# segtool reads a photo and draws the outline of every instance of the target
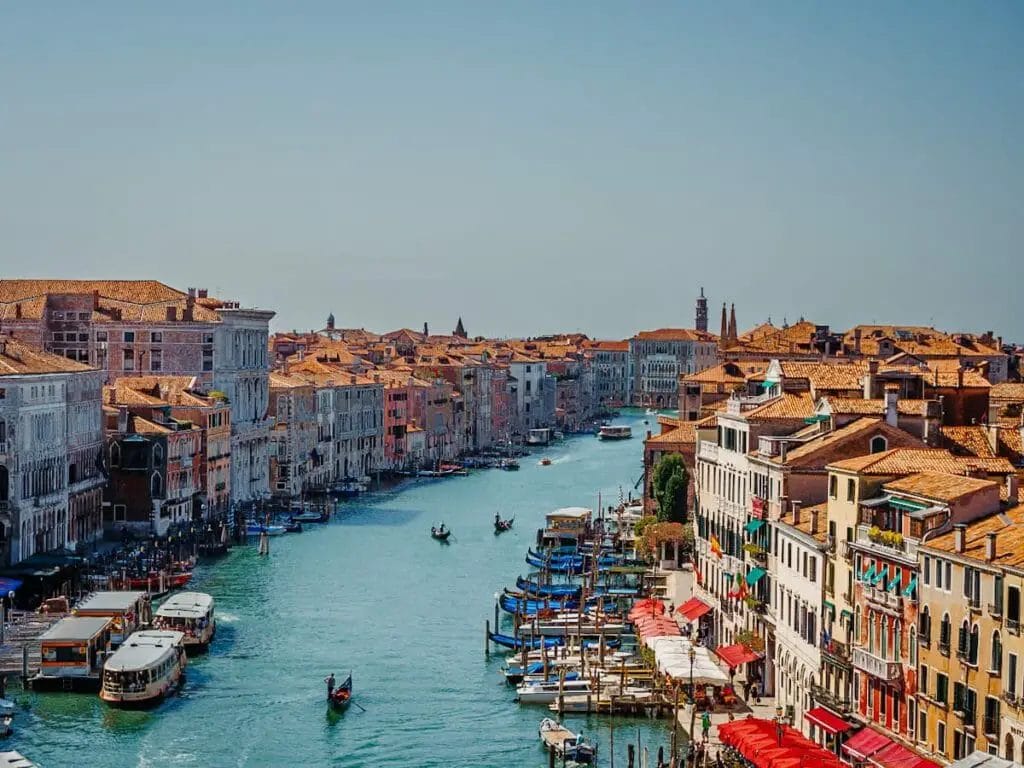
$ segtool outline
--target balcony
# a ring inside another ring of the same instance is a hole
[[[5,439],[4,441],[0,441],[0,456],[6,455],[8,452],[8,443]]]
[[[699,443],[698,454],[698,458],[708,461],[717,462],[718,460],[718,445],[712,441],[701,440]]]
[[[968,599],[968,608],[971,613],[981,613],[982,609],[981,598],[977,596],[973,596]]]
[[[827,689],[817,685],[811,685],[811,692],[812,697],[816,703],[840,715],[847,715],[853,713],[853,707],[849,700],[840,698],[835,694]]]
[[[1022,705],[1022,699],[1018,697],[1017,693],[1014,691],[1008,691],[1004,690],[1002,693],[1002,697],[1005,702],[1016,709]]]
[[[1018,635],[1020,634],[1020,623],[1019,618],[1007,618],[1006,623],[1007,629],[1011,634]]]
[[[938,649],[941,654],[948,657],[950,654],[950,641],[940,639],[938,643]]]
[[[988,612],[990,616],[997,619],[1001,617],[1003,609],[1001,603],[990,603],[987,607]]]
[[[836,640],[821,643],[820,647],[822,655],[827,660],[838,666],[849,669],[851,666],[851,649],[849,645]]]
[[[856,542],[860,549],[911,564],[916,567],[918,542],[914,540],[905,538],[899,533],[880,529],[863,520],[863,515],[857,531]]]
[[[842,558],[848,562],[853,562],[853,551],[850,541],[842,541]]]
[[[888,612],[902,613],[903,609],[903,596],[898,593],[892,593],[883,588],[865,588],[864,594],[869,603]]]
[[[918,634],[918,642],[921,647],[927,648],[931,648],[931,638],[929,632],[926,632]]]
[[[899,662],[885,660],[862,648],[854,648],[852,659],[854,668],[864,672],[880,680],[887,681],[895,681],[901,678],[901,666]]]

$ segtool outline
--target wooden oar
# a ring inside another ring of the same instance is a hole
[[[350,703],[357,707],[360,711],[365,712],[366,712],[366,709],[359,704],[353,700]]]

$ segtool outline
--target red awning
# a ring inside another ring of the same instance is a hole
[[[839,733],[843,733],[852,728],[852,724],[844,720],[821,706],[810,710],[805,713],[805,717],[808,721],[822,729],[829,734],[834,735]]]
[[[882,749],[894,743],[892,740],[880,733],[869,728],[864,728],[849,738],[842,746],[843,751],[855,759],[864,760],[878,752]]]
[[[870,757],[870,761],[881,768],[938,768],[938,764],[920,756],[911,750],[896,743],[891,743]]]
[[[739,665],[760,659],[761,655],[749,649],[742,645],[720,646],[716,651],[717,655],[731,667],[738,667]]]
[[[688,621],[694,621],[711,611],[711,607],[697,598],[692,598],[677,609],[677,612],[682,614]]]

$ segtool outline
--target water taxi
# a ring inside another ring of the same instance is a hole
[[[154,629],[177,631],[184,633],[184,645],[187,652],[200,652],[206,650],[216,631],[216,623],[214,615],[214,600],[211,595],[199,592],[184,592],[172,596],[155,612]]]
[[[579,764],[592,764],[595,760],[596,748],[585,740],[582,734],[577,735],[553,719],[545,718],[541,722],[539,729],[539,736],[545,748],[564,760],[569,760]]]
[[[518,685],[516,690],[517,700],[520,704],[537,704],[548,705],[555,701],[559,695],[575,695],[592,693],[590,680],[567,680],[559,681],[555,680],[547,682],[536,682]]]
[[[149,622],[151,618],[151,606],[147,592],[141,591],[99,591],[89,596],[72,611],[77,616],[107,617],[112,619],[110,640],[111,648],[117,648],[130,634]]]
[[[627,425],[607,425],[601,427],[598,434],[599,438],[603,440],[615,440],[630,439],[632,435],[631,427]]]
[[[102,667],[111,650],[111,632],[112,618],[101,616],[69,616],[59,621],[40,637],[41,661],[39,672],[29,681],[35,690],[97,691],[100,687]]]
[[[180,683],[186,664],[183,632],[149,630],[133,633],[109,659],[104,667],[100,698],[112,706],[124,708],[139,708],[153,705],[159,702]]]

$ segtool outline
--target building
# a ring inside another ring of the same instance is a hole
[[[1024,527],[1024,508],[1017,503],[1016,478],[1010,479],[1006,495],[1015,501],[998,504],[998,488],[987,488],[983,494],[987,516],[964,524],[959,524],[918,546],[919,588],[922,609],[919,618],[916,698],[917,722],[911,727],[915,740],[942,760],[957,760],[977,749],[1018,761],[1024,752],[1024,732],[1020,703],[1022,643],[1020,637],[1022,573],[1022,531]]]
[[[5,565],[12,565],[38,552],[69,549],[89,543],[102,535],[102,488],[104,484],[101,406],[101,373],[83,364],[38,349],[11,338],[0,336],[0,537],[0,554]]]
[[[629,351],[634,373],[632,404],[658,408],[676,408],[678,404],[679,376],[693,374],[718,363],[718,347],[715,337],[705,332],[686,329],[659,329],[639,333],[629,340]]]
[[[248,504],[269,494],[268,455],[268,326],[274,312],[242,308],[238,303],[210,297],[205,289],[189,288],[186,293],[153,280],[0,280],[0,330],[48,351],[102,369],[108,384],[123,376],[156,375],[195,376],[200,387],[209,387],[224,394],[231,407],[232,443],[231,500]]]
[[[593,371],[595,400],[598,406],[605,408],[615,408],[632,402],[632,390],[634,379],[630,341],[595,341],[590,344],[590,364]]]
[[[284,500],[300,497],[309,485],[309,476],[317,443],[316,399],[315,387],[301,378],[288,375],[283,372],[274,372],[269,377],[270,397],[268,415],[274,425],[270,431],[269,469],[272,494]]]

